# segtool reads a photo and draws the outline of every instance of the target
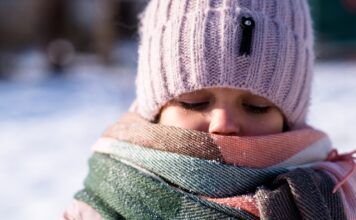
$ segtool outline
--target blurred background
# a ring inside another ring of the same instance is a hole
[[[137,60],[137,16],[149,0],[0,0],[0,187],[0,218],[9,220],[14,219],[56,219],[70,203],[73,195],[81,186],[87,171],[87,160],[91,153],[90,148],[108,125],[112,123],[127,109],[134,97],[134,83]],[[356,0],[310,0],[316,36],[317,62],[315,69],[315,77],[309,122],[313,126],[328,132],[335,147],[344,152],[356,148],[356,58]]]

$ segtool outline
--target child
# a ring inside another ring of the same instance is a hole
[[[83,190],[76,194],[74,206],[64,214],[63,219],[313,219],[356,219],[356,185],[355,164],[352,154],[340,155],[332,148],[328,138],[325,134],[306,125],[314,57],[311,22],[307,0],[271,0],[151,0],[141,18],[140,40],[137,82],[137,98],[128,114],[107,130],[94,146],[94,154],[90,161],[90,171]]]

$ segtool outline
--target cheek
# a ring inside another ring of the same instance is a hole
[[[247,124],[246,122],[246,127],[248,127],[249,132],[254,134],[252,135],[263,135],[274,134],[283,132],[283,128],[284,120],[283,116],[278,110],[274,110],[268,114],[257,117],[251,118]]]
[[[283,132],[284,122],[284,118],[282,114],[279,110],[275,109],[272,115],[270,116],[271,124],[272,128],[277,132],[273,132],[276,133]]]
[[[208,125],[204,115],[201,113],[188,111],[177,106],[168,106],[164,108],[163,108],[161,112],[159,123],[165,125],[169,126],[173,126],[187,129],[191,129],[201,131],[207,131]]]

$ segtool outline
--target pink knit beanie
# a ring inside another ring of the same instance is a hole
[[[137,94],[135,109],[140,115],[149,120],[153,120],[159,112],[161,107],[173,98],[185,93],[204,88],[219,87],[237,88],[247,90],[254,94],[267,98],[280,108],[287,120],[289,126],[293,129],[304,125],[309,102],[313,63],[314,59],[313,48],[313,36],[309,8],[306,0],[151,0],[141,18],[138,70],[136,82]]]

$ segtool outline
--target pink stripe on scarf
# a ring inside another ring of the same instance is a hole
[[[227,206],[234,208],[241,209],[257,217],[261,217],[260,216],[259,210],[256,205],[256,201],[252,194],[248,194],[248,195],[239,196],[226,198],[216,198],[202,197],[205,199],[209,201],[213,202]]]
[[[211,134],[211,136],[217,144],[226,163],[241,166],[256,168],[266,168],[281,163],[291,157],[302,151],[323,138],[327,137],[325,133],[310,128],[293,131],[277,134],[264,136],[244,137],[233,136],[229,137]]]

